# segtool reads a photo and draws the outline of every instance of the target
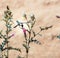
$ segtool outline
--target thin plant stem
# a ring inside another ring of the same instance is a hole
[[[26,58],[28,58],[28,49],[26,49]],[[26,44],[28,47],[28,41],[26,37]]]
[[[26,58],[28,58],[28,53],[26,53]]]
[[[7,42],[7,49],[8,47],[8,26],[7,29],[7,34],[6,32],[7,40],[6,38]],[[7,50],[7,58],[8,58],[9,54],[8,48]],[[7,25],[8,23],[8,19],[6,23]]]

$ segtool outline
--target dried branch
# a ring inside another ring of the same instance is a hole
[[[21,52],[21,50],[19,48],[7,47],[8,48],[4,48],[3,51],[8,49],[9,50],[15,50]]]

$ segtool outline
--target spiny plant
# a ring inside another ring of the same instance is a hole
[[[15,35],[13,34],[9,35],[9,34],[12,30],[12,21],[13,23],[12,18],[13,20],[12,16],[13,16],[11,11],[7,5],[7,9],[8,10],[4,11],[4,18],[2,19],[5,23],[6,31],[5,29],[5,34],[3,34],[3,30],[0,31],[0,38],[3,39],[4,39],[2,43],[0,45],[0,51],[1,53],[0,58],[5,58],[3,57],[8,58],[9,58],[9,50],[15,50],[20,52],[22,51],[18,48],[14,48],[10,46],[9,45],[9,39]],[[4,54],[6,55],[2,55],[3,51],[7,52]]]
[[[23,30],[25,40],[23,44],[23,47],[25,47],[26,53],[26,58],[29,58],[28,57],[30,47],[30,43],[34,42],[35,43],[40,45],[42,43],[40,42],[36,39],[35,38],[37,35],[42,36],[40,33],[41,31],[46,30],[50,28],[52,28],[52,26],[42,28],[41,26],[40,29],[38,33],[36,33],[33,29],[34,26],[36,21],[34,14],[33,14],[29,17],[32,19],[25,22],[22,22],[16,21],[17,23],[17,25],[13,27],[16,28],[17,26],[21,26],[22,32]],[[23,16],[27,21],[27,15],[25,14]],[[24,24],[26,24],[28,28],[27,30],[24,26]],[[18,56],[18,58],[25,58],[25,57]],[[32,35],[33,32],[33,37]],[[27,35],[27,33],[28,33],[28,34]]]

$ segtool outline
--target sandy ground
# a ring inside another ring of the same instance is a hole
[[[46,30],[42,32],[41,31],[42,37],[37,36],[36,38],[43,44],[39,45],[32,43],[31,46],[29,54],[29,58],[60,58],[60,39],[56,38],[55,36],[59,34],[60,34],[60,18],[56,18],[56,15],[59,15],[60,17],[60,0],[0,0],[0,20],[1,20],[0,23],[0,29],[4,29],[4,25],[2,24],[4,24],[1,19],[2,19],[3,17],[3,13],[5,9],[6,11],[6,7],[8,4],[10,8],[13,13],[13,21],[20,20],[24,20],[22,17],[23,13],[25,12],[27,15],[29,20],[30,13],[31,15],[33,13],[35,15],[36,19],[36,23],[34,29],[36,32],[39,32],[39,26],[43,26],[41,27],[53,25],[54,26],[50,29]],[[21,48],[23,52],[22,52],[22,55],[25,55],[25,51],[24,53],[25,50],[22,46],[23,41],[24,39],[22,31],[19,29],[19,27],[15,28],[17,29],[14,29],[12,33],[15,33],[16,34],[15,37],[11,38],[10,41],[9,45],[15,47]],[[9,58],[16,58],[18,54],[19,56],[21,53],[19,53],[15,51],[10,51],[9,54]],[[53,37],[53,41],[52,39]]]

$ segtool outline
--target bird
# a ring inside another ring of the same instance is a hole
[[[21,22],[20,23],[17,19],[16,23],[17,21],[17,25],[13,27],[16,28],[18,26],[20,26]]]

